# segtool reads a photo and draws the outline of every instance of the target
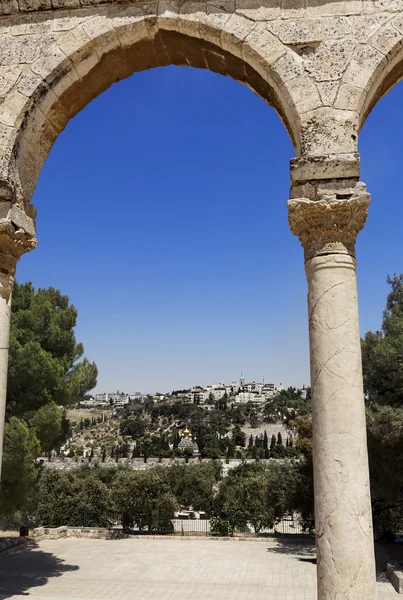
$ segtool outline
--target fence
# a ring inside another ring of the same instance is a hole
[[[145,527],[140,528],[136,527],[129,530],[134,535],[151,535],[149,534],[201,537],[205,537],[223,535],[223,533],[212,531],[211,522],[209,519],[199,519],[195,518],[181,519],[176,518],[172,519],[161,520],[157,518],[151,528]],[[226,535],[237,537],[261,537],[277,535],[295,535],[308,534],[302,527],[298,519],[290,516],[277,523],[273,528],[267,529],[261,529],[257,534],[251,524],[246,528],[241,530],[237,529],[231,531]]]
[[[20,522],[12,518],[8,519],[4,517],[0,517],[0,541],[20,536]]]

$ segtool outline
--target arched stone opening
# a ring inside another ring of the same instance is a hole
[[[297,112],[289,92],[276,68],[276,61],[290,54],[290,61],[294,60],[293,53],[272,35],[247,19],[218,11],[210,16],[199,13],[158,15],[151,9],[137,6],[124,9],[110,9],[95,17],[82,16],[83,22],[58,36],[29,68],[24,66],[16,86],[8,93],[0,112],[0,121],[4,126],[0,164],[0,177],[3,182],[3,196],[9,196],[31,216],[35,216],[29,205],[41,167],[56,138],[71,118],[92,100],[114,83],[142,70],[165,65],[190,66],[209,69],[244,83],[276,110],[283,121],[298,153],[299,144]]]
[[[359,114],[359,129],[363,126],[368,116],[378,101],[389,92],[392,87],[403,79],[403,22],[401,16],[396,16],[377,32],[370,40],[366,48],[362,50],[361,63],[362,75],[361,90],[357,97],[357,107]]]
[[[0,199],[4,217],[0,221],[1,250],[0,255],[0,428],[4,419],[8,334],[12,283],[16,263],[23,253],[35,246],[34,210],[29,204],[42,165],[56,137],[73,115],[111,84],[137,71],[167,64],[188,65],[210,69],[244,82],[276,109],[286,125],[298,155],[304,156],[292,165],[292,200],[289,204],[289,223],[304,245],[308,283],[312,383],[316,405],[315,454],[318,545],[319,599],[331,596],[375,598],[372,536],[365,442],[360,346],[355,281],[354,243],[366,220],[369,196],[359,180],[359,163],[356,151],[358,125],[381,88],[381,83],[391,71],[393,49],[401,42],[398,30],[388,24],[366,43],[345,44],[352,34],[351,2],[336,20],[329,18],[337,4],[343,10],[343,3],[321,2],[319,6],[305,6],[291,15],[281,2],[270,3],[270,9],[279,9],[275,16],[262,16],[260,5],[248,10],[251,18],[238,13],[238,3],[222,0],[219,5],[162,0],[156,4],[127,4],[79,8],[76,1],[65,0],[72,11],[60,0],[62,8],[31,18],[21,14],[2,33],[1,55],[11,69],[0,109]],[[35,1],[33,11],[51,8],[47,0],[39,5]],[[338,41],[326,48],[325,43],[330,35]],[[333,60],[336,55],[342,57],[339,68]],[[316,19],[306,20],[309,8]],[[265,21],[278,19],[273,28]],[[351,438],[357,441],[351,451]]]

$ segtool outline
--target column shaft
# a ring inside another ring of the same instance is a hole
[[[318,600],[374,600],[376,596],[376,583],[365,418],[355,265],[355,243],[358,234],[365,224],[370,198],[363,183],[351,178],[326,181],[314,180],[296,189],[309,191],[310,197],[294,198],[288,202],[290,227],[304,246],[308,291],[312,402],[313,449],[315,505],[315,521],[317,552]]]
[[[8,359],[9,337],[10,332],[11,306],[12,290],[14,279],[11,275],[0,273],[0,482],[1,476],[3,453],[5,417],[6,406],[7,386]]]
[[[315,519],[318,565],[318,600],[372,600],[376,598],[376,581],[367,452],[365,414],[362,375],[355,265],[355,259],[347,254],[324,254],[307,260],[306,269],[309,290],[308,295],[311,371],[315,505]]]

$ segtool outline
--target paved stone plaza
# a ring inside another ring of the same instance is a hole
[[[43,541],[26,550],[0,558],[0,599],[20,599],[28,595],[34,598],[59,599],[106,599],[127,600],[140,598],[144,600],[164,599],[221,600],[312,600],[316,599],[315,584],[316,573],[313,546],[303,540],[285,541],[220,541],[203,539],[189,540],[134,539],[110,541],[100,540],[68,539],[55,541]],[[387,581],[378,582],[379,600],[398,600],[399,596]]]

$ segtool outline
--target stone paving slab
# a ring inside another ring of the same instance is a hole
[[[149,600],[189,600],[316,600],[315,586],[316,570],[314,562],[314,549],[311,542],[303,540],[269,541],[262,543],[228,541],[222,542],[205,539],[191,540],[163,540],[137,539],[115,540],[66,539],[62,540],[44,540],[20,551],[0,558],[0,599],[23,600],[29,595],[36,600]],[[379,600],[398,600],[400,596],[384,577],[378,584]]]

